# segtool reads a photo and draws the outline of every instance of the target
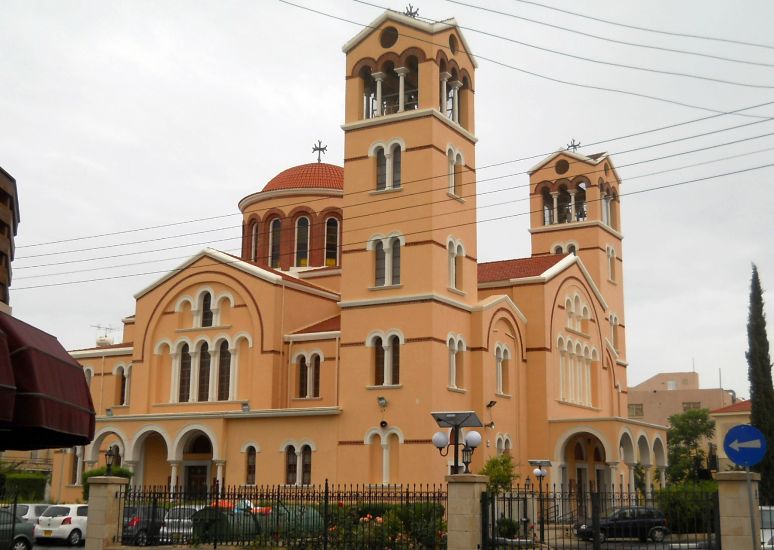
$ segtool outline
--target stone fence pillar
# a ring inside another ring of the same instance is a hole
[[[471,474],[446,475],[446,480],[448,484],[448,508],[447,513],[448,527],[447,550],[467,550],[476,549],[481,542],[482,538],[481,526],[482,522],[481,509],[481,495],[485,491],[488,480],[487,476]]]
[[[88,524],[85,550],[100,550],[116,544],[114,540],[118,532],[119,510],[120,499],[115,495],[128,483],[128,479],[122,477],[108,476],[99,476],[89,478]]]
[[[760,474],[751,472],[753,502],[752,519],[750,512],[750,507],[746,473],[738,471],[727,471],[714,474],[714,478],[718,482],[719,496],[719,507],[721,542],[721,548],[743,550],[760,548],[760,531],[761,521],[758,503],[758,483],[760,479]]]

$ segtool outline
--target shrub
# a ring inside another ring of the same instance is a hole
[[[507,452],[497,456],[494,456],[487,460],[480,473],[484,475],[488,476],[487,491],[492,495],[498,494],[510,490],[513,482],[518,475],[515,473],[511,455]]]
[[[715,503],[714,495],[717,491],[717,483],[713,481],[702,481],[704,482],[673,484],[663,489],[656,491],[655,498],[658,508],[662,510],[667,518],[670,530],[675,533],[688,533],[710,531],[714,520],[713,516]]]
[[[89,494],[89,484],[88,482],[89,478],[97,476],[104,476],[106,473],[106,468],[104,466],[87,471],[82,474],[83,494],[84,502],[88,502]],[[133,472],[125,468],[117,467],[113,467],[111,471],[111,476],[121,477],[131,479]]]
[[[498,536],[509,539],[513,539],[518,532],[519,528],[519,524],[515,520],[506,517],[502,517],[497,520],[496,527]]]
[[[16,493],[19,500],[34,501],[42,501],[44,498],[46,485],[48,477],[46,474],[29,472],[13,472],[5,474],[5,490],[10,494]]]

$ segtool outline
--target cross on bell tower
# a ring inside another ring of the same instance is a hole
[[[323,147],[321,140],[318,140],[317,144],[313,146],[313,153],[317,152],[317,162],[321,164],[321,154],[323,154],[327,153],[327,145]]]

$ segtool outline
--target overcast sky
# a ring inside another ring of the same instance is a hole
[[[329,146],[325,161],[343,164],[344,43],[380,14],[382,9],[347,0],[297,0],[301,4],[354,22],[344,22],[272,0],[128,1],[2,0],[0,10],[0,165],[17,179],[21,214],[11,292],[14,315],[57,336],[68,349],[92,347],[98,332],[92,325],[122,326],[120,319],[134,312],[134,294],[205,246],[237,252],[240,232],[239,199],[258,190],[282,169],[315,160],[310,149],[318,138]],[[638,27],[754,43],[765,47],[655,33],[592,20],[519,0],[468,2],[533,20],[526,21],[446,1],[416,1],[420,16],[433,19],[456,17],[479,64],[476,80],[476,125],[479,204],[479,262],[529,256],[527,169],[574,138],[585,145],[579,153],[610,152],[622,178],[623,259],[630,386],[663,371],[698,371],[704,388],[722,385],[748,397],[746,324],[751,262],[757,262],[765,289],[774,287],[772,166],[774,159],[774,84],[774,3],[768,0],[738,2],[653,0],[634,2],[537,0],[543,4]],[[560,80],[652,96],[701,108],[559,83],[529,73]],[[770,102],[768,106],[626,138],[633,134]],[[630,46],[572,33],[556,26],[649,47]],[[701,178],[708,179],[661,190],[646,190]],[[402,11],[406,4],[375,2]]]

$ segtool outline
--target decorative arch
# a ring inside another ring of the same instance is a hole
[[[156,355],[162,355],[164,352],[163,347],[166,346],[168,353],[172,353],[172,351],[175,347],[172,342],[172,341],[167,338],[163,338],[155,344],[153,353]]]
[[[120,428],[113,426],[107,426],[96,431],[93,441],[84,450],[84,460],[95,463],[99,461],[99,450],[104,440],[110,435],[115,435],[118,440],[116,443],[122,456],[127,456],[126,453],[130,440]]]
[[[210,440],[212,448],[212,460],[215,461],[221,459],[219,442],[213,431],[207,426],[199,424],[193,424],[185,427],[179,432],[174,441],[172,446],[167,448],[170,450],[169,460],[182,460],[184,446],[192,432],[199,431],[205,434]]]
[[[557,442],[554,451],[554,459],[558,465],[564,463],[564,457],[567,450],[567,444],[572,440],[575,435],[586,433],[593,435],[602,445],[605,455],[608,459],[617,455],[617,453],[613,453],[608,440],[603,433],[590,426],[576,426],[568,429],[557,438]]]
[[[667,456],[665,448],[666,446],[662,439],[660,435],[656,435],[653,442],[653,450],[654,462],[656,467],[662,468],[667,466]]]
[[[126,454],[127,460],[139,461],[141,460],[140,451],[142,442],[150,435],[154,433],[162,437],[164,441],[168,454],[168,460],[171,460],[169,452],[171,448],[169,436],[165,429],[158,425],[148,425],[138,430],[131,442],[128,452]]]
[[[259,444],[254,441],[250,441],[243,443],[240,448],[240,452],[242,453],[246,453],[248,448],[249,447],[253,447],[257,453],[261,452],[261,448]]]
[[[406,49],[400,54],[399,58],[400,66],[406,66],[408,58],[413,56],[417,59],[417,63],[423,63],[427,58],[426,53],[421,49],[417,47],[413,46]]]
[[[179,297],[175,304],[174,311],[177,313],[181,312],[183,304],[188,303],[190,308],[194,310],[195,301],[193,297],[189,295],[184,295]]]
[[[375,59],[370,57],[364,58],[355,63],[352,70],[350,74],[351,77],[358,77],[364,69],[367,69],[369,75],[374,72],[377,63]]]
[[[619,436],[619,452],[612,456],[618,456],[627,464],[634,464],[636,461],[634,450],[634,446],[632,434],[628,428],[624,427]]]
[[[639,459],[640,463],[647,468],[653,465],[650,449],[650,444],[647,437],[646,433],[641,433],[637,439],[637,443]]]

